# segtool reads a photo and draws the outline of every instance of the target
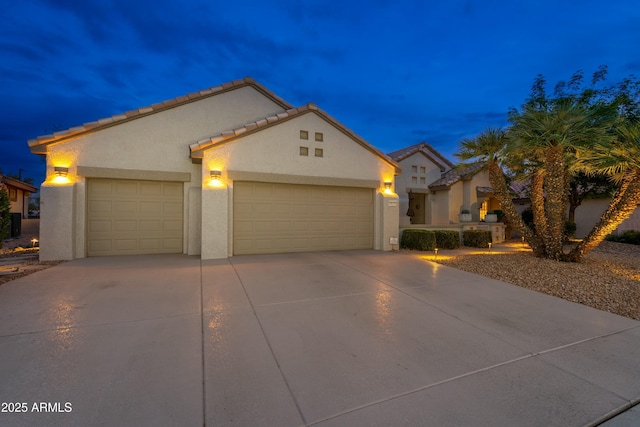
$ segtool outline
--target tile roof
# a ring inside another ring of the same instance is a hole
[[[444,187],[449,187],[455,183],[461,180],[467,179],[471,177],[480,171],[485,166],[485,162],[478,162],[462,167],[454,168],[442,174],[441,178],[429,184],[429,188]]]
[[[38,188],[30,184],[20,180],[6,176],[0,175],[0,182],[4,183],[9,186],[15,187],[31,193],[36,193],[38,190]]]
[[[218,86],[185,95],[162,102],[91,122],[65,130],[42,136],[29,140],[28,143],[33,153],[42,154],[46,154],[46,145],[70,139],[76,136],[93,132],[128,121],[139,118],[212,96],[247,86],[251,86],[271,99],[285,109],[292,108],[292,105],[282,99],[272,92],[249,77],[229,82]]]
[[[436,164],[439,165],[442,171],[453,168],[455,166],[450,161],[429,144],[425,142],[420,142],[420,143],[407,147],[401,149],[387,154],[389,157],[398,162],[416,153],[420,152]]]
[[[248,123],[241,127],[218,134],[190,145],[191,158],[194,163],[200,162],[204,155],[204,150],[214,147],[222,145],[238,138],[249,135],[264,129],[284,122],[308,113],[315,113],[346,135],[369,151],[378,156],[396,168],[396,173],[400,173],[401,167],[392,159],[373,146],[325,112],[312,103],[306,105],[295,108],[290,108],[283,112],[266,117],[255,122]]]

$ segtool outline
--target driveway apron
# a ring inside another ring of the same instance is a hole
[[[637,402],[640,397],[640,322],[436,264],[415,254],[348,251],[334,252],[238,256],[220,261],[178,255],[90,258],[72,261],[0,286],[0,402],[27,402],[27,413],[0,413],[1,425],[263,425],[270,426],[405,425],[578,426],[594,424]],[[33,411],[43,402],[56,411]]]

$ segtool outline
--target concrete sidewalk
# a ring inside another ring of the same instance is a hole
[[[0,400],[10,412],[0,412],[0,425],[210,425],[256,425],[279,426],[312,425],[405,425],[578,426],[594,424],[640,399],[640,322],[425,261],[414,254],[353,251],[233,257],[228,260],[207,261],[180,255],[89,258],[72,261],[0,286]],[[635,409],[624,414],[633,418]]]

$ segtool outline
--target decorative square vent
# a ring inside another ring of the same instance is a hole
[[[302,145],[299,149],[299,155],[302,156],[308,156],[309,152],[309,151],[308,147],[304,147]]]

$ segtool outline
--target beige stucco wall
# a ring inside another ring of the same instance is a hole
[[[76,233],[76,209],[70,208],[76,205],[76,186],[72,184],[62,185],[58,184],[54,185],[44,183],[40,190],[40,206],[41,218],[39,234],[39,256],[41,261],[60,260],[70,260],[75,258],[74,254]],[[42,226],[44,218],[46,226]]]
[[[25,193],[25,191],[14,187],[16,194],[16,200],[10,200],[10,213],[20,213],[23,218],[28,218],[28,213],[29,193]]]
[[[416,153],[398,162],[402,168],[402,173],[396,177],[396,189],[399,199],[399,208],[400,214],[399,219],[399,223],[401,227],[410,225],[410,218],[406,215],[409,205],[408,194],[409,188],[415,193],[424,193],[426,210],[425,215],[425,223],[429,223],[432,215],[429,206],[429,190],[428,185],[433,182],[440,179],[442,172],[439,166],[435,165],[431,160],[421,153]],[[424,174],[421,168],[425,169]]]
[[[86,179],[90,177],[171,180],[184,181],[184,252],[195,255],[200,253],[200,198],[194,195],[194,191],[199,193],[201,186],[201,166],[191,163],[188,145],[282,110],[280,106],[254,89],[248,86],[130,121],[60,143],[49,145],[47,156],[47,178],[42,188],[57,186],[53,167],[60,166],[69,167],[69,182],[62,185],[73,189],[73,204],[51,203],[41,214],[41,233],[58,228],[60,218],[66,215],[73,215],[75,223],[74,234],[67,249],[56,245],[46,248],[48,238],[40,244],[46,259],[69,259],[68,250],[77,258],[86,256],[85,239],[86,209],[85,193]],[[56,235],[67,231],[59,230]],[[71,205],[74,212],[69,212]]]
[[[472,221],[480,221],[479,213],[481,202],[478,196],[477,187],[491,187],[491,184],[489,180],[489,176],[487,171],[481,171],[474,175],[471,180],[465,183],[465,190],[469,192],[465,196],[465,203],[458,210],[455,214],[459,214],[461,209],[468,209],[472,215]],[[488,210],[499,209],[499,204],[488,205]]]
[[[575,212],[576,232],[576,238],[584,238],[591,230],[600,219],[601,216],[608,207],[611,199],[589,199],[583,201],[581,205],[577,207]],[[640,207],[635,210],[633,214],[617,228],[616,233],[622,233],[628,230],[640,230]]]
[[[381,193],[384,189],[384,181],[394,181],[395,168],[390,164],[353,140],[315,113],[311,112],[205,151],[202,163],[202,224],[216,223],[216,227],[202,227],[202,259],[221,258],[232,255],[233,182],[235,178],[299,184],[311,184],[374,187]],[[398,206],[396,195],[376,198],[374,221],[374,249],[390,250],[389,238],[398,235]],[[216,187],[209,186],[209,174],[210,170],[220,170],[222,174],[222,186]],[[309,156],[300,156],[300,146],[309,147]],[[300,140],[300,130],[308,130],[309,140]],[[315,132],[322,132],[323,142],[316,142],[314,138]],[[314,152],[317,147],[323,149],[323,157],[315,157]],[[389,205],[389,199],[396,200],[394,207]]]

